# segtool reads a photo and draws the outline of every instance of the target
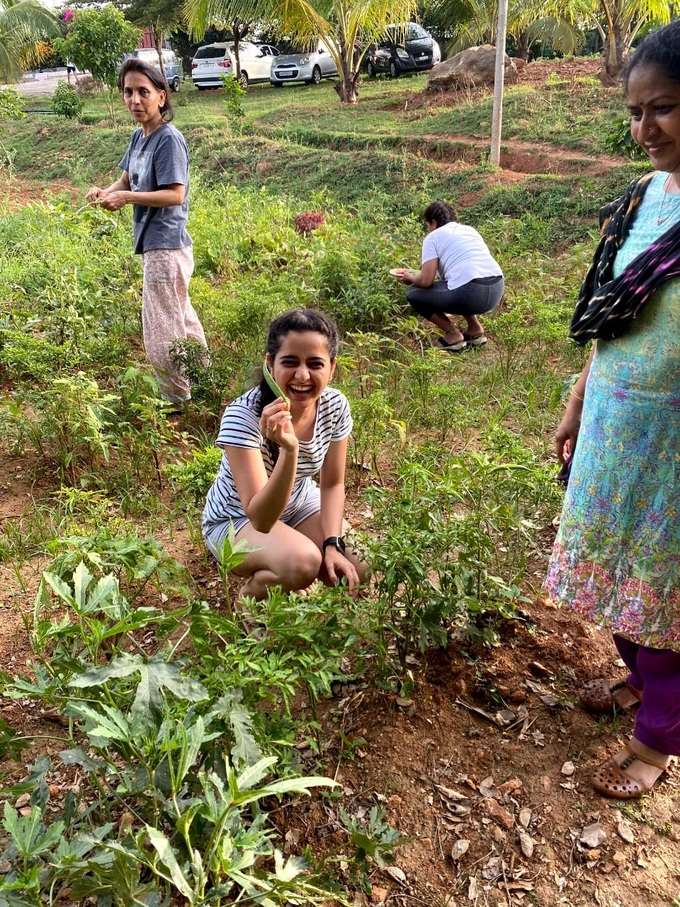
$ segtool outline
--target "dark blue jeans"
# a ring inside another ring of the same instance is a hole
[[[504,292],[504,281],[502,276],[475,279],[460,287],[449,289],[443,281],[437,281],[427,288],[410,287],[405,297],[414,310],[427,319],[433,314],[471,316],[475,316],[490,312],[499,304]]]

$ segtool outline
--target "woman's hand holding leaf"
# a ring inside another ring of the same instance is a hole
[[[292,418],[288,409],[288,403],[278,399],[264,407],[260,421],[260,430],[265,438],[273,442],[284,450],[297,451],[299,443],[293,427]]]

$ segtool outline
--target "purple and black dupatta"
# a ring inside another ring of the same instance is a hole
[[[624,334],[647,302],[663,282],[680,276],[680,222],[675,224],[630,263],[616,279],[611,278],[614,260],[629,231],[638,208],[654,174],[649,173],[631,183],[622,196],[600,211],[600,220],[603,234],[579,294],[571,324],[570,337],[582,345],[594,339],[610,340]]]

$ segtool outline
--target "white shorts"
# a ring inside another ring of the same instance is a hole
[[[280,521],[293,528],[320,511],[320,492],[318,486],[310,480],[307,487],[292,506],[288,505],[281,514]],[[242,510],[221,522],[215,523],[208,528],[203,526],[203,534],[206,545],[214,556],[219,559],[219,552],[232,525],[236,534],[250,521]]]

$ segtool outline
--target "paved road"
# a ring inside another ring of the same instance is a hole
[[[39,73],[27,73],[21,81],[10,86],[20,94],[25,97],[51,96],[54,92],[59,82],[67,80],[66,68],[49,72]]]

